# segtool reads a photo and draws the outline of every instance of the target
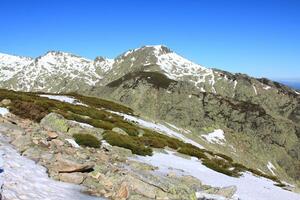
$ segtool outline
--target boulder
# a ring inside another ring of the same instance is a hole
[[[50,140],[55,139],[58,137],[58,134],[54,132],[47,132],[48,137]]]
[[[116,194],[114,198],[117,199],[128,199],[129,195],[129,188],[128,183],[124,182],[123,182],[120,187],[117,191]]]
[[[59,180],[65,182],[76,184],[81,184],[84,180],[85,175],[82,173],[77,172],[73,173],[60,173],[59,176]]]
[[[64,144],[64,142],[58,139],[54,139],[50,141],[52,142],[52,143],[57,146],[57,147],[65,145]]]
[[[0,104],[2,106],[7,106],[11,104],[11,100],[9,99],[3,99]]]
[[[54,113],[50,113],[41,120],[40,125],[45,128],[52,131],[64,133],[67,133],[69,128],[68,121],[62,116],[58,114]]]
[[[53,169],[54,170],[60,173],[64,173],[81,172],[88,172],[93,170],[94,165],[92,164],[83,164],[77,163],[73,161],[59,157],[54,164]]]

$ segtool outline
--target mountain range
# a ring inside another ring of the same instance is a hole
[[[265,78],[254,78],[244,74],[237,73],[235,74],[218,69],[212,69],[201,66],[186,59],[164,46],[157,45],[155,46],[146,46],[125,52],[114,59],[108,59],[100,56],[92,60],[68,53],[51,51],[40,57],[32,58],[0,54],[0,88],[18,91],[69,94],[79,94],[98,97],[123,104],[133,109],[136,116],[158,123],[169,124],[179,130],[183,136],[211,151],[224,154],[237,162],[270,175],[275,175],[281,179],[299,186],[300,181],[300,91]],[[202,136],[214,130],[222,130],[226,139],[226,143],[207,140]]]

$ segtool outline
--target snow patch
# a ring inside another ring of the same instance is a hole
[[[82,127],[85,128],[95,128],[91,125],[86,123],[79,122],[72,120],[68,120],[71,122],[75,124],[77,124]]]
[[[65,139],[72,147],[76,148],[80,148],[80,147],[76,142],[74,139]]]
[[[189,175],[193,176],[198,179],[204,184],[210,185],[216,187],[226,187],[235,185],[237,187],[237,191],[234,197],[235,199],[239,198],[243,200],[267,200],[265,199],[280,200],[284,199],[289,200],[300,200],[300,195],[283,189],[274,185],[275,182],[264,178],[255,176],[250,173],[244,173],[242,177],[237,178],[228,176],[224,174],[217,172],[205,166],[196,158],[188,159],[175,155],[174,152],[168,151],[166,152],[168,153],[154,152],[153,156],[138,156],[132,159],[158,167],[158,170],[154,172],[166,175],[171,171],[175,172],[178,176],[185,175]]]
[[[268,90],[272,88],[273,87],[267,85],[263,87],[264,90]]]
[[[189,143],[199,148],[204,149],[204,147],[198,143],[186,137],[182,134],[170,129],[163,125],[162,124],[150,122],[133,116],[122,113],[111,111],[109,112],[111,112],[119,115],[124,117],[124,119],[138,124],[139,125],[146,128],[152,129],[161,133],[163,133],[169,136],[177,138],[187,143]]]
[[[253,84],[252,86],[254,91],[257,96],[257,90],[255,86]]]
[[[277,170],[276,169],[273,164],[269,161],[267,165],[267,167],[272,174],[275,175],[276,175],[273,170]]]
[[[9,143],[8,145],[8,140],[1,136],[0,137],[0,168],[4,170],[0,175],[0,184],[3,183],[2,197],[3,199],[12,200],[22,199],[23,200],[92,200],[99,200],[103,198],[94,197],[83,194],[81,191],[83,187],[76,185],[55,181],[49,178],[45,168],[37,164],[33,161],[20,155]]]
[[[220,129],[218,129],[213,132],[206,135],[200,135],[204,138],[209,142],[212,143],[216,143],[221,145],[225,144],[223,143],[226,142],[225,136],[224,135],[224,131]]]
[[[61,95],[45,95],[43,94],[38,96],[45,97],[50,99],[57,100],[63,102],[69,103],[71,104],[78,105],[87,106],[86,104],[80,103],[80,101],[72,97],[65,96]]]
[[[9,112],[10,111],[6,108],[0,107],[0,116],[4,116],[8,114]]]

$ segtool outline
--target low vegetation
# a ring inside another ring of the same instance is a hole
[[[73,136],[76,142],[77,143],[82,146],[88,147],[99,148],[100,146],[100,142],[97,137],[94,136],[90,134],[78,133],[80,134],[74,134]]]
[[[103,136],[106,141],[110,144],[114,146],[117,146],[129,149],[135,154],[144,156],[147,155],[152,155],[152,149],[142,144],[138,137],[134,136],[121,135],[112,131],[106,131]]]

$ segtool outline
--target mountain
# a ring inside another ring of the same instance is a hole
[[[182,136],[207,149],[216,153],[221,153],[250,168],[258,170],[269,175],[275,175],[283,180],[300,186],[300,96],[298,91],[287,86],[264,78],[254,78],[241,73],[234,74],[217,69],[212,69],[201,66],[190,61],[177,54],[165,46],[159,45],[155,46],[146,46],[125,52],[112,60],[101,57],[91,60],[67,53],[59,52],[50,52],[36,59],[0,54],[0,87],[20,91],[59,93],[76,93],[99,97],[123,104],[133,109],[136,116],[161,124],[168,124],[171,128],[179,131]],[[217,142],[213,139],[207,139],[207,134],[215,130],[223,130],[225,142]]]

